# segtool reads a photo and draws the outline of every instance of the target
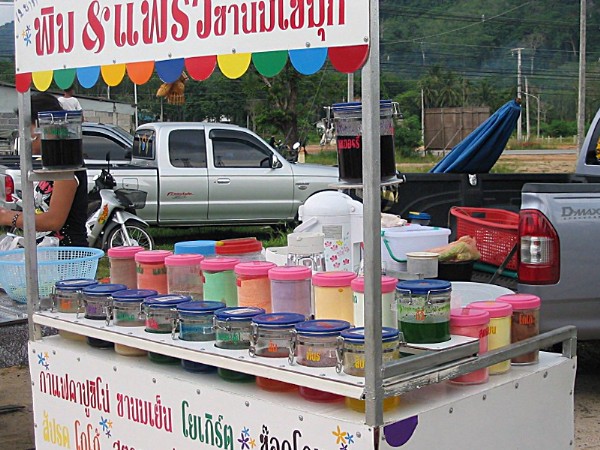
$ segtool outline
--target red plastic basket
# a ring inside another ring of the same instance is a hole
[[[450,214],[456,218],[456,237],[459,238],[466,235],[473,237],[476,241],[477,248],[481,254],[481,261],[496,266],[500,266],[518,242],[518,234],[519,214],[501,209],[464,207],[451,207]],[[505,267],[510,270],[517,270],[518,257],[516,252]]]

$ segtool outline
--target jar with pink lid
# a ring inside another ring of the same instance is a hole
[[[488,332],[488,351],[511,345],[511,331],[512,307],[509,303],[497,301],[478,301],[470,303],[467,307],[470,308],[485,310],[490,314],[490,320]],[[510,360],[506,360],[489,367],[489,374],[493,375],[505,373],[510,369]]]
[[[397,307],[395,297],[396,286],[398,279],[388,276],[381,276],[381,283],[382,319],[382,327],[398,328],[397,313]],[[364,327],[364,290],[365,284],[364,277],[357,277],[351,281],[351,286],[353,298],[354,323],[356,327]]]
[[[490,320],[490,314],[484,310],[472,308],[457,308],[451,310],[450,317],[450,334],[471,337],[479,339],[479,355],[488,351],[488,328]],[[457,384],[481,384],[487,382],[489,377],[489,369],[486,367],[449,380]]]
[[[146,250],[135,253],[135,257],[137,274],[137,289],[151,289],[156,291],[160,294],[167,294],[168,290],[167,275],[165,263],[165,258],[174,254],[170,251],[166,250]]]
[[[519,294],[507,294],[499,297],[495,300],[508,303],[513,307],[511,329],[511,344],[539,335],[539,311],[541,303],[540,297],[530,294],[521,293]],[[523,365],[536,364],[539,359],[539,349],[535,351],[518,356],[511,359],[512,365]]]
[[[310,267],[302,266],[282,266],[271,268],[268,273],[271,286],[271,304],[273,312],[289,312],[303,314],[306,318],[310,318],[312,311],[311,302],[312,292],[312,286],[311,281],[312,275],[312,271]]]
[[[109,258],[110,274],[111,283],[123,284],[127,286],[128,289],[137,289],[137,276],[135,256],[137,253],[144,250],[144,248],[140,246],[120,246],[107,249],[107,254]]]
[[[178,254],[165,257],[165,264],[167,272],[167,277],[168,293],[190,296],[194,300],[203,300],[203,290],[201,266],[201,261],[205,258],[201,255],[197,254]]]
[[[234,267],[234,272],[236,275],[238,306],[252,306],[264,309],[267,313],[271,313],[271,287],[268,275],[269,270],[277,266],[274,263],[265,261],[251,261],[247,262],[241,262]]]
[[[341,271],[336,272],[321,272],[313,274],[312,281],[314,289],[314,315],[315,319],[334,319],[343,320],[354,324],[354,310],[352,294],[351,283],[356,277],[355,272]]]
[[[234,271],[235,266],[240,262],[238,258],[226,258],[206,258],[201,261],[201,265],[203,284],[203,292],[204,300],[213,301],[219,301],[224,303],[229,307],[234,307],[238,305],[236,278]]]

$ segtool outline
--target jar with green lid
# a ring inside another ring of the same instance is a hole
[[[264,309],[256,307],[228,307],[215,311],[214,323],[216,338],[215,346],[220,348],[236,350],[243,349],[249,349],[251,340],[252,330],[252,321],[253,317],[266,313]]]
[[[398,328],[402,331],[405,341],[409,343],[438,343],[450,340],[451,283],[443,280],[422,279],[424,280],[409,280],[397,282],[396,291],[398,306]]]
[[[292,333],[296,324],[305,321],[305,315],[297,313],[271,313],[255,316],[252,320],[252,336],[249,350],[250,356],[254,356],[276,358],[287,358],[293,356],[290,350],[293,337]]]

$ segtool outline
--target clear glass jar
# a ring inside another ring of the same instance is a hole
[[[215,311],[225,308],[225,304],[221,302],[207,301],[192,301],[178,304],[177,306],[178,320],[173,324],[172,335],[173,339],[178,325],[179,330],[179,339],[186,341],[210,341],[215,340],[214,319],[214,315]]]
[[[191,254],[182,254],[178,255],[173,255],[165,257],[165,264],[167,272],[168,293],[173,294],[177,294],[190,296],[194,300],[203,300],[203,285],[202,280],[201,261],[205,258],[201,255]]]
[[[249,261],[247,262],[241,262],[235,266],[234,271],[236,275],[237,292],[238,306],[251,306],[263,308],[267,313],[271,313],[271,287],[268,275],[269,270],[277,266],[274,263],[265,261]]]
[[[214,323],[216,335],[216,339],[215,346],[224,349],[249,349],[250,345],[252,330],[252,321],[253,317],[265,313],[264,309],[256,307],[228,307],[215,312],[215,321]]]
[[[307,318],[310,318],[312,313],[311,299],[312,295],[312,271],[310,267],[292,266],[282,266],[270,269],[268,275],[271,285],[271,303],[273,312],[290,312],[302,314]]]
[[[113,322],[115,326],[130,327],[136,327],[145,325],[142,306],[144,300],[149,297],[157,295],[156,290],[142,289],[128,289],[117,292],[113,295]]]
[[[107,250],[107,254],[109,258],[110,275],[110,279],[112,283],[122,284],[126,285],[129,289],[137,289],[137,272],[135,258],[135,254],[145,249],[140,246],[121,246],[119,247],[113,247]]]
[[[137,288],[142,289],[150,289],[155,290],[160,294],[167,294],[168,290],[167,273],[165,263],[165,258],[174,254],[170,251],[166,250],[145,250],[136,253],[134,257],[136,262],[137,280]]]
[[[539,311],[541,303],[541,299],[536,295],[524,294],[508,294],[499,297],[495,300],[508,303],[513,307],[511,329],[511,344],[539,335]],[[539,349],[535,351],[518,356],[511,359],[511,365],[527,365],[539,363]]]
[[[83,289],[97,285],[98,281],[91,279],[70,279],[56,282],[52,296],[52,310],[56,309],[62,313],[78,313],[80,306],[80,299]]]
[[[342,371],[346,374],[359,377],[365,377],[365,342],[364,327],[357,327],[343,331],[338,339],[338,361],[336,368],[338,372]],[[386,363],[400,359],[400,348],[399,333],[397,329],[388,327],[382,327],[382,363]]]
[[[234,271],[234,267],[240,262],[237,258],[206,258],[201,263],[201,267],[203,279],[203,294],[204,300],[224,302],[229,307],[234,307],[238,306],[236,278]]]
[[[343,320],[353,324],[354,318],[354,310],[351,286],[351,282],[356,276],[355,272],[340,271],[338,272],[323,272],[315,273],[312,278],[312,282],[314,289],[314,315],[315,319],[334,319]]]
[[[290,350],[292,347],[293,331],[296,324],[305,321],[305,315],[296,313],[272,313],[255,316],[252,320],[252,333],[249,351],[250,356],[268,357],[275,358],[290,358],[294,355]]]
[[[173,326],[173,322],[177,320],[177,306],[182,303],[191,301],[191,297],[173,294],[165,294],[148,297],[143,301],[143,306],[145,317],[145,332],[164,334],[172,332]]]
[[[108,325],[112,317],[113,299],[113,294],[127,289],[126,285],[120,284],[96,284],[83,289],[81,298],[83,304],[84,316],[86,319],[97,320],[106,320]]]
[[[469,308],[457,308],[451,310],[450,330],[453,335],[457,335],[471,337],[479,339],[479,355],[488,351],[488,331],[490,315],[487,311],[481,309]],[[450,380],[452,383],[461,384],[481,384],[487,382],[489,377],[489,371],[487,367],[456,377]]]
[[[402,331],[405,341],[409,343],[438,343],[450,340],[451,283],[444,280],[434,280],[425,279],[421,280],[410,280],[397,282],[396,293],[398,301],[398,318],[399,324],[398,328]]]
[[[299,323],[295,326],[296,334],[290,354],[295,354],[295,361],[300,365],[310,367],[336,367],[337,363],[337,339],[342,331],[351,327],[348,321],[319,319],[321,320],[312,320]]]

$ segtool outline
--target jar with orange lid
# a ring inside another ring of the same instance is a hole
[[[137,271],[136,267],[135,254],[145,249],[140,246],[120,246],[107,249],[107,254],[109,259],[110,273],[110,282],[126,285],[128,289],[135,289],[137,286]]]
[[[203,285],[202,280],[201,261],[205,258],[201,255],[195,254],[178,254],[165,257],[165,263],[167,274],[167,279],[168,293],[190,296],[194,300],[203,300]]]
[[[263,247],[261,242],[254,237],[250,237],[248,238],[226,239],[225,240],[217,241],[215,245],[215,252],[217,257],[228,258],[235,258],[241,261],[251,261],[266,260],[262,253]]]
[[[234,267],[234,272],[236,276],[238,306],[253,306],[263,308],[267,313],[271,313],[271,287],[268,273],[270,269],[276,267],[275,263],[264,261],[251,261],[247,262],[241,262]]]
[[[518,294],[507,294],[499,297],[495,300],[508,303],[513,307],[511,329],[511,343],[515,343],[539,335],[539,313],[541,302],[540,297],[532,294],[520,293]],[[538,363],[539,357],[539,349],[535,351],[518,356],[511,359],[511,365],[526,365]]]
[[[235,266],[240,262],[237,258],[206,258],[201,261],[201,266],[203,281],[203,294],[204,300],[224,302],[228,307],[234,307],[238,305],[236,278],[234,271]]]
[[[354,323],[354,309],[351,283],[357,276],[354,272],[342,271],[337,272],[319,272],[314,274],[312,278],[312,282],[314,290],[314,319],[336,319]]]
[[[168,288],[167,273],[165,263],[165,258],[174,254],[170,251],[166,250],[144,250],[135,254],[136,267],[137,273],[137,287],[140,289],[151,289],[155,290],[160,294],[168,294]]]

